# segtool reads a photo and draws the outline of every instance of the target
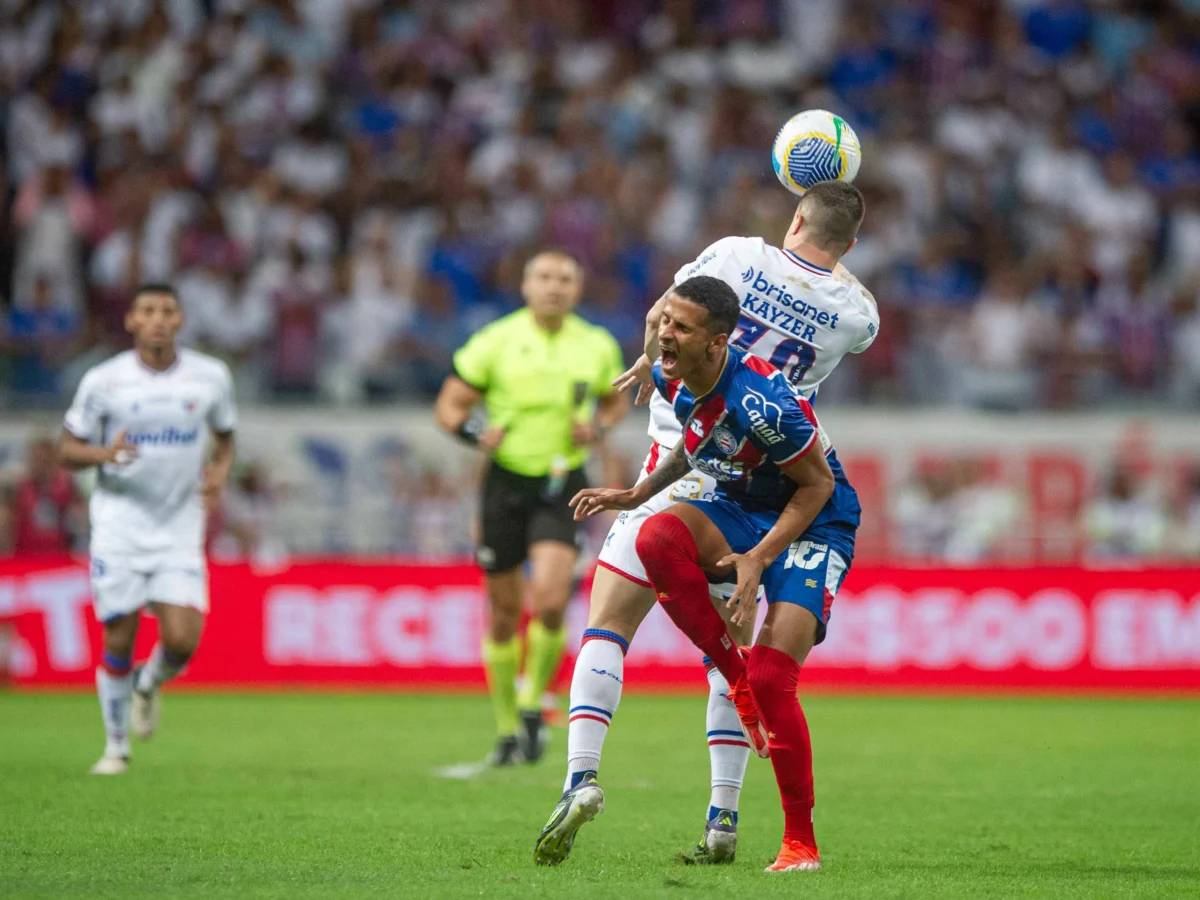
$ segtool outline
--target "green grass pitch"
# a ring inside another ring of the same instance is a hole
[[[104,779],[86,774],[102,746],[95,698],[80,694],[0,694],[0,898],[194,898],[523,897],[566,898],[855,897],[888,898],[1043,897],[1200,897],[1200,703],[1193,701],[954,699],[815,697],[805,701],[816,745],[817,825],[825,869],[818,873],[762,874],[778,845],[782,818],[768,762],[750,760],[737,863],[727,868],[688,868],[673,859],[699,837],[709,788],[701,696],[628,696],[618,712],[601,773],[608,809],[581,832],[572,859],[555,870],[532,865],[532,843],[559,794],[566,734],[556,730],[547,762],[461,782],[434,778],[433,768],[480,757],[489,745],[489,711],[484,697],[338,694],[228,695],[178,692],[165,697],[162,730],[150,744],[138,745],[129,775]]]

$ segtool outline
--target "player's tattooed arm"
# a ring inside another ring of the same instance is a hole
[[[653,497],[688,473],[691,469],[685,450],[683,438],[681,439],[665,460],[661,461],[651,474],[639,484],[635,490],[641,489],[644,495],[639,501],[638,505]]]
[[[591,488],[581,491],[572,498],[570,505],[574,510],[575,521],[581,521],[602,511],[611,509],[628,510],[636,508],[688,473],[690,467],[682,438],[672,452],[655,469],[649,476],[631,489]]]

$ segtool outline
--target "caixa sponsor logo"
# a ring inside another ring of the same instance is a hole
[[[195,444],[199,438],[199,428],[193,428],[186,431],[170,426],[158,431],[140,432],[126,434],[126,440],[134,445],[143,446],[179,446]]]
[[[770,401],[763,395],[751,389],[747,389],[746,395],[742,398],[742,404],[751,422],[751,430],[766,446],[772,446],[784,440],[784,436],[780,433],[782,429],[782,410],[780,406]],[[769,421],[774,417],[774,425]]]

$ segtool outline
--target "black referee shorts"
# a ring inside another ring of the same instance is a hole
[[[548,496],[549,478],[519,475],[492,463],[485,476],[482,495],[481,520],[482,540],[476,555],[478,564],[488,573],[503,573],[513,569],[525,562],[530,545],[539,541],[556,541],[578,548],[578,527],[568,502],[578,491],[588,487],[583,467],[568,473],[563,488],[554,496]]]

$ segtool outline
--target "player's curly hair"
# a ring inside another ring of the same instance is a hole
[[[707,326],[711,334],[730,334],[736,326],[739,317],[740,307],[737,294],[726,282],[712,276],[700,275],[685,280],[673,288],[673,293],[704,308],[707,312]]]

